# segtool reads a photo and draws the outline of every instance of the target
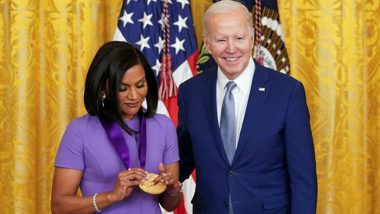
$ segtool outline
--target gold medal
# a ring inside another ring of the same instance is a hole
[[[153,173],[149,173],[148,175],[148,179],[143,183],[138,186],[145,192],[149,194],[153,194],[154,195],[159,194],[165,191],[166,187],[166,184],[159,182],[155,185],[153,185],[153,181],[158,175]]]

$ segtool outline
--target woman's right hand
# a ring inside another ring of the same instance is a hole
[[[148,173],[143,169],[139,168],[130,168],[119,173],[117,181],[112,192],[108,196],[110,200],[115,202],[123,200],[124,198],[129,196],[133,191],[134,187],[144,182],[147,178]]]

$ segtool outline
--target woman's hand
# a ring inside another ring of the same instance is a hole
[[[134,187],[142,183],[146,180],[148,174],[144,169],[138,168],[130,168],[119,173],[118,178],[113,190],[108,196],[111,201],[115,202],[123,200],[124,198],[129,196],[133,191]]]
[[[179,206],[181,198],[182,186],[182,184],[178,181],[179,173],[179,166],[178,162],[176,162],[164,166],[161,162],[159,165],[159,170],[160,174],[159,175],[155,180],[155,182],[160,182],[164,183],[168,186],[167,187],[164,193],[160,194],[160,203],[163,208],[168,212],[172,211]]]
[[[171,196],[178,196],[178,194],[180,194],[182,189],[182,185],[179,181],[178,179],[178,175],[173,175],[173,174],[169,169],[168,171],[162,163],[159,164],[159,169],[160,173],[158,177],[152,182],[156,183],[161,182],[161,183],[165,183],[167,186],[166,193],[167,193]]]

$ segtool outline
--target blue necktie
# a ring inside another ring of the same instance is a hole
[[[235,152],[236,132],[235,109],[235,105],[234,98],[232,91],[236,86],[236,85],[233,81],[229,81],[226,85],[227,90],[224,97],[221,112],[220,126],[221,134],[225,151],[227,155],[230,164],[232,162]]]

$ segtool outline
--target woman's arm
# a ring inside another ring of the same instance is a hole
[[[180,200],[181,202],[182,192],[182,184],[178,181],[179,173],[179,166],[178,162],[177,162],[164,166],[161,162],[159,167],[160,171],[160,175],[156,179],[156,181],[162,182],[166,184],[167,185],[167,189],[160,196],[160,203],[163,208],[167,211],[172,211],[179,206]]]
[[[93,201],[93,196],[81,197],[76,195],[79,188],[79,185],[83,176],[83,171],[66,168],[56,167],[54,172],[51,204],[52,214],[65,213],[73,214],[78,213],[94,213],[96,210]],[[143,169],[136,168],[134,169],[126,170],[120,173],[119,172],[118,180],[112,192],[97,193],[95,202],[98,209],[100,210],[109,206],[114,203],[119,201],[131,194],[135,186],[141,183],[147,174]]]
[[[51,204],[52,213],[92,213],[96,212],[92,202],[92,197],[80,197],[76,196],[79,188],[79,185],[83,175],[82,171],[78,170],[56,167],[54,172],[52,193]],[[101,197],[98,195],[96,198],[98,203]]]

